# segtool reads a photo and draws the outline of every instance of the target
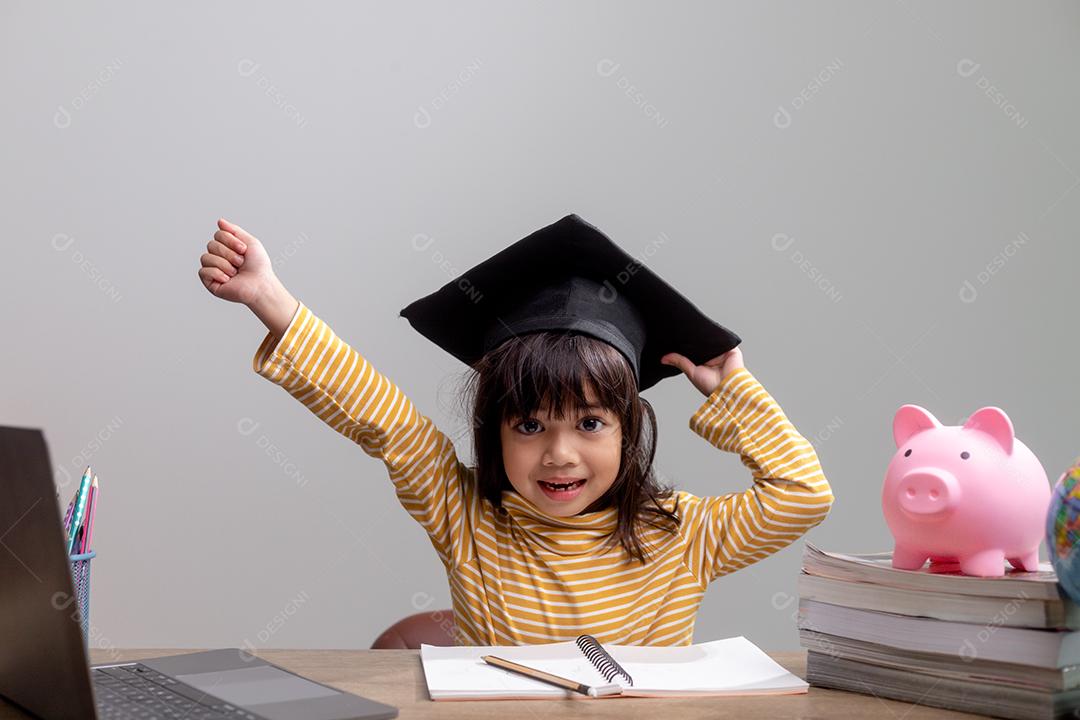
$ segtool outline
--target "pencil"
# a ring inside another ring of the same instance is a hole
[[[92,527],[94,514],[96,507],[98,488],[98,480],[96,475],[95,475],[88,493],[86,515],[85,513],[83,524],[80,530],[80,539],[78,552],[81,554],[89,552]]]
[[[68,535],[67,550],[69,556],[75,549],[74,545],[76,532],[82,521],[86,508],[86,497],[91,484],[92,476],[91,467],[88,465],[82,477],[76,497],[76,502],[70,522]]]
[[[75,504],[75,496],[69,503],[64,519],[63,526],[65,545],[68,541],[68,531]]]
[[[622,690],[621,686],[613,684],[593,687],[549,673],[522,665],[491,655],[485,655],[480,658],[490,664],[537,680],[592,697],[621,694]]]

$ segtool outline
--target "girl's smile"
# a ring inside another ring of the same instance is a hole
[[[541,488],[549,498],[556,502],[566,502],[575,499],[582,491],[588,479],[556,478],[551,478],[546,481],[537,481]]]

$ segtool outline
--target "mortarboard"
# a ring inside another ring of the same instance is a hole
[[[462,274],[433,293],[408,304],[400,313],[417,331],[471,367],[484,355],[512,336],[546,330],[574,331],[610,343],[626,356],[638,379],[639,392],[682,370],[659,362],[666,353],[677,352],[699,365],[735,347],[742,341],[738,335],[710,319],[674,288],[576,214],[569,214],[556,222],[533,232]]]

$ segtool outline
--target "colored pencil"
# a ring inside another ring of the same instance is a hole
[[[91,467],[88,465],[86,470],[83,475],[77,495],[77,499],[71,523],[69,527],[67,551],[69,555],[74,551],[75,537],[77,528],[81,524],[86,508],[86,496],[88,492],[92,475]]]
[[[65,536],[65,542],[67,542],[69,536],[68,531],[75,504],[75,501],[77,494],[76,490],[76,496],[73,496],[67,508],[63,523],[63,527]]]
[[[86,533],[87,521],[92,508],[94,489],[92,484],[87,493],[86,506],[86,512],[84,515],[83,521],[76,530],[75,554],[80,554],[84,553],[84,544]]]
[[[85,525],[85,533],[83,539],[83,547],[80,552],[89,552],[91,548],[91,544],[93,525],[99,489],[97,476],[95,475],[90,491],[90,495],[88,515]]]

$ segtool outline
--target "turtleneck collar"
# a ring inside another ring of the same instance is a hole
[[[559,517],[546,513],[515,491],[505,489],[501,495],[502,506],[527,542],[548,552],[563,555],[593,554],[601,551],[605,544],[613,542],[608,537],[618,528],[618,509],[614,507],[573,516]]]

